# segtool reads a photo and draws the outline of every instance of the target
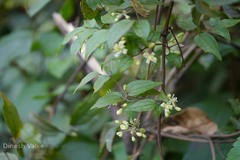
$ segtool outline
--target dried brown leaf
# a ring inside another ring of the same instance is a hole
[[[212,135],[217,131],[217,127],[216,123],[211,120],[204,112],[197,108],[189,107],[174,115],[163,119],[162,124],[162,131],[167,132],[182,134],[192,133],[196,133],[206,135]]]
[[[149,13],[149,11],[145,9],[141,3],[137,0],[131,0],[131,2],[132,6],[135,11],[136,12],[142,16],[145,17],[147,17]]]

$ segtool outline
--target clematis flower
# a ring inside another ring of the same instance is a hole
[[[149,64],[151,63],[149,62],[153,62],[156,63],[157,62],[157,58],[155,57],[155,53],[153,52],[152,51],[149,55],[149,52],[144,52],[143,55],[146,59],[146,63]]]
[[[127,52],[127,49],[125,47],[126,40],[125,42],[124,38],[122,38],[121,41],[120,41],[116,44],[114,45],[113,49],[113,53],[116,53],[114,55],[115,57],[119,57],[121,54],[125,54],[126,56]]]

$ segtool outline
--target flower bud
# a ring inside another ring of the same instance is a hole
[[[131,139],[134,143],[136,140],[137,139],[133,136],[132,135]]]
[[[127,103],[125,103],[121,106],[124,107],[128,106],[127,105]]]
[[[145,133],[146,131],[144,128],[140,128],[140,131],[141,133]]]
[[[118,110],[117,110],[116,114],[119,115],[123,112],[123,109],[121,108]]]
[[[155,45],[156,44],[152,42],[152,44],[151,42],[148,46],[148,48],[152,49]]]
[[[146,134],[142,134],[142,137],[145,138],[146,138]]]
[[[130,16],[129,15],[125,15],[126,20],[127,19],[130,19]]]
[[[122,130],[127,130],[128,128],[129,127],[123,124],[121,124],[120,127]]]
[[[126,84],[123,85],[123,90],[126,91]]]
[[[117,124],[121,124],[121,121],[117,120],[115,120],[116,125]]]
[[[141,137],[143,134],[139,132],[136,132],[136,135],[139,137]]]
[[[176,112],[177,111],[181,111],[181,108],[179,107],[175,107]]]
[[[117,136],[122,137],[123,136],[123,132],[120,131],[116,133]]]

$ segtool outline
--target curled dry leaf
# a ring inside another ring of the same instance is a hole
[[[136,12],[142,16],[145,17],[147,17],[149,13],[149,11],[145,9],[141,3],[137,0],[131,0],[131,2],[132,6],[135,11]]]
[[[210,119],[204,112],[197,108],[189,107],[191,108],[187,108],[178,113],[174,115],[163,119],[162,124],[162,131],[167,132],[182,134],[192,133],[196,133],[206,135],[213,135],[217,130],[217,124]]]

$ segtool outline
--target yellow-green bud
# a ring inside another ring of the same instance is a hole
[[[116,125],[117,124],[121,124],[121,121],[117,120],[115,120]]]
[[[179,107],[175,107],[176,112],[177,111],[181,111],[181,108]]]
[[[149,44],[148,47],[149,48],[151,49],[154,48],[155,44],[155,42],[154,44],[153,42]]]
[[[127,103],[125,103],[121,106],[124,107],[128,106],[127,105]]]
[[[141,133],[145,133],[146,131],[144,128],[140,128],[140,131]]]
[[[119,115],[123,112],[123,109],[121,108],[118,110],[117,110],[116,114]]]
[[[126,84],[123,85],[123,90],[126,91]]]
[[[134,143],[136,140],[137,139],[133,136],[132,135],[131,139]]]
[[[122,130],[127,130],[128,128],[129,127],[124,124],[121,124],[120,127]]]
[[[144,134],[141,135],[143,136],[141,137],[146,138],[146,135]]]
[[[120,131],[116,133],[117,136],[122,137],[123,136],[123,132]]]
[[[141,137],[143,134],[139,132],[136,132],[136,135],[139,137]]]
[[[171,94],[168,94],[167,97],[170,98],[171,98]]]
[[[126,125],[127,126],[130,124],[128,122],[124,120],[123,122],[122,120],[122,124]]]

